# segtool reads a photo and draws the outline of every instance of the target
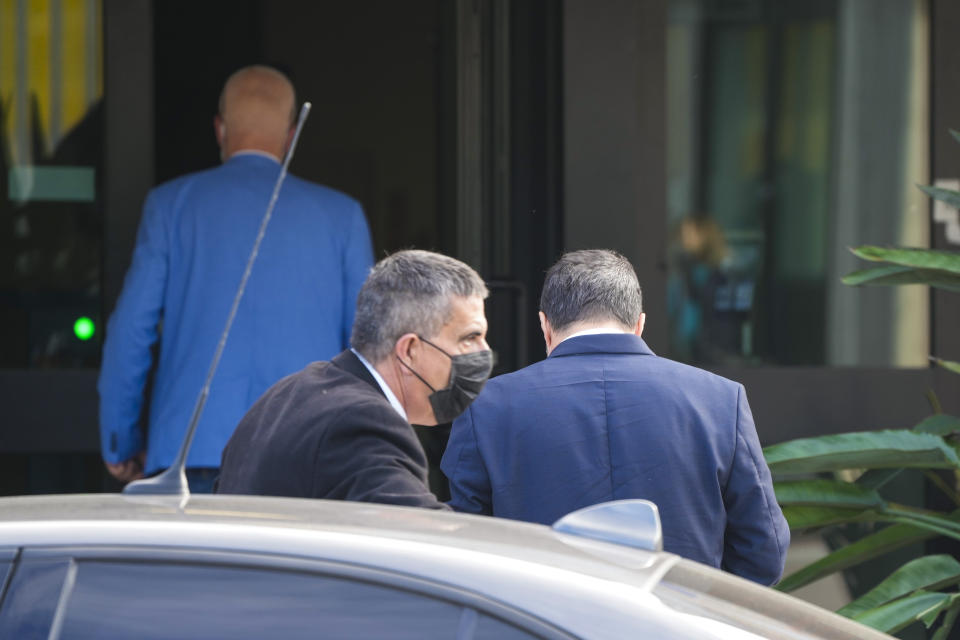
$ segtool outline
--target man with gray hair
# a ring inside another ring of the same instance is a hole
[[[659,506],[665,549],[767,585],[781,578],[790,533],[776,500],[743,386],[705,371],[655,356],[640,336],[644,326],[640,288],[634,269],[624,257],[606,249],[566,253],[548,272],[541,297],[540,318],[548,359],[490,381],[476,402],[455,422],[441,466],[451,483],[451,506],[456,510],[549,524],[571,511],[605,501],[632,498],[649,499]]]
[[[224,450],[217,492],[224,493],[323,498],[386,503],[442,509],[446,507],[428,490],[426,456],[410,424],[431,425],[454,420],[480,392],[492,369],[492,354],[485,340],[487,328],[483,305],[488,292],[480,276],[466,264],[444,255],[410,249],[393,254],[375,265],[358,295],[350,348],[327,362],[315,362],[272,386],[244,416]]]

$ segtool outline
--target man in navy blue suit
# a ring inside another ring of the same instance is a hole
[[[255,66],[239,70],[226,81],[214,125],[223,165],[181,177],[154,188],[146,197],[131,266],[108,326],[99,381],[102,456],[110,473],[123,482],[169,467],[181,444],[281,168],[281,161],[292,138],[296,102],[293,85],[283,74],[269,67]],[[348,346],[357,295],[373,263],[370,235],[362,208],[352,197],[289,175],[283,184],[221,360],[186,465],[192,491],[210,491],[223,448],[243,414],[272,383],[316,360],[328,360]],[[146,440],[140,426],[147,376],[154,363],[152,346],[159,341]]]
[[[603,249],[568,252],[549,271],[542,291],[540,317],[548,358],[525,368],[490,380],[475,402],[455,421],[441,467],[451,482],[451,506],[456,510],[549,524],[571,511],[607,500],[646,498],[659,506],[666,550],[767,585],[775,583],[782,574],[790,533],[774,494],[743,386],[705,371],[656,356],[640,337],[644,326],[640,286],[631,264],[617,253]]]

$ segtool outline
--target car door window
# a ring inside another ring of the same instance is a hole
[[[485,615],[479,615],[477,626],[472,636],[472,640],[528,640],[540,637],[493,617]]]
[[[230,566],[118,562],[79,562],[75,584],[63,615],[61,639],[97,638],[106,640],[135,637],[142,640],[175,638],[370,638],[470,638],[474,634],[462,635],[465,607],[408,591],[359,581],[307,573]],[[479,630],[498,629],[496,620],[484,619],[477,626]],[[494,637],[487,632],[475,637]]]
[[[15,638],[19,640],[46,640],[58,605],[70,564],[66,559],[37,561],[21,564],[13,577],[0,614],[0,638]]]
[[[146,561],[131,557],[120,560],[88,559],[60,555],[22,560],[14,571],[0,614],[0,638],[31,640],[94,638],[106,640],[135,637],[139,639],[228,637],[240,640],[251,638],[447,638],[459,640],[512,640],[544,637],[481,611],[452,594],[451,601],[388,584],[310,571],[189,561]]]
[[[4,592],[6,588],[12,564],[12,560],[7,560],[0,557],[0,601],[2,601]]]

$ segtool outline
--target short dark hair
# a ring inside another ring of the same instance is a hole
[[[580,250],[564,254],[557,263],[548,270],[541,295],[540,308],[555,330],[561,331],[575,322],[614,320],[626,327],[636,326],[642,312],[642,300],[641,289],[634,269],[625,257],[612,250]]]
[[[437,253],[420,250],[404,250],[391,255],[376,264],[359,292],[350,345],[373,364],[377,363],[389,355],[400,336],[411,332],[430,339],[436,335],[452,315],[452,298],[487,297],[488,291],[483,281],[475,270],[459,260]]]

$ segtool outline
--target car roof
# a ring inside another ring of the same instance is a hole
[[[539,525],[482,516],[369,503],[252,496],[194,495],[182,498],[163,496],[132,496],[113,494],[79,495],[0,498],[0,546],[23,544],[17,538],[18,523],[31,523],[31,546],[77,544],[84,539],[81,531],[97,531],[88,541],[100,544],[162,544],[166,546],[197,547],[210,542],[206,532],[218,526],[235,528],[236,540],[220,538],[218,545],[243,549],[241,530],[249,530],[253,547],[260,548],[266,541],[267,529],[275,535],[285,532],[287,542],[298,537],[305,541],[303,548],[284,546],[286,555],[313,554],[309,538],[294,533],[332,533],[426,543],[467,551],[480,551],[528,561],[541,561],[649,589],[664,564],[676,562],[676,555],[649,552],[565,535]],[[179,532],[174,539],[165,534],[143,537],[138,523],[149,523],[149,527]]]
[[[742,594],[739,600],[769,602],[768,610],[793,609],[795,619],[823,620],[821,626],[851,631],[834,637],[888,638],[819,608],[667,553],[647,551],[558,532],[545,526],[488,517],[379,504],[287,498],[221,495],[168,496],[94,494],[0,498],[0,549],[173,548],[192,551],[247,553],[358,566],[423,579],[474,593],[517,608],[575,635],[618,638],[630,624],[641,624],[656,637],[751,638],[760,637],[718,622],[668,609],[654,593],[664,575],[676,568]],[[792,634],[775,637],[815,638],[824,636]],[[754,623],[755,628],[778,624],[774,621]]]
[[[605,637],[595,632],[607,628],[612,639],[630,618],[637,619],[645,601],[658,609],[646,615],[666,630],[676,623],[649,593],[667,567],[679,559],[674,555],[639,550],[553,532],[547,527],[492,518],[376,504],[284,498],[214,495],[175,496],[108,495],[0,498],[0,550],[24,546],[32,551],[50,549],[124,548],[247,553],[365,567],[424,580],[473,593],[515,608],[576,635]]]

